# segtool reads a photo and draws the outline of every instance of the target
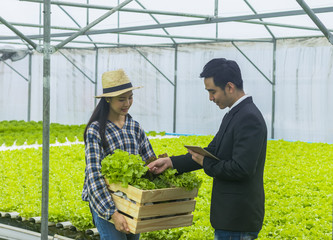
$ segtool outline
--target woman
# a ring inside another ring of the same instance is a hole
[[[139,234],[130,234],[127,223],[123,215],[117,211],[104,179],[101,173],[101,162],[103,158],[109,154],[112,154],[115,149],[120,149],[126,151],[131,154],[140,154],[144,161],[155,156],[151,145],[139,123],[132,119],[128,112],[133,102],[133,95],[132,91],[141,87],[133,87],[124,71],[120,70],[107,72],[102,75],[103,94],[96,97],[101,99],[94,111],[86,127],[84,134],[86,161],[85,180],[82,195],[82,199],[89,202],[90,207],[95,225],[99,232],[101,240],[107,240],[111,239],[122,240],[139,240]],[[111,224],[110,220],[114,221]]]

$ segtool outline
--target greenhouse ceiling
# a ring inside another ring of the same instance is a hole
[[[271,42],[277,39],[325,36],[329,42],[333,44],[333,0],[282,0],[278,1],[256,0],[212,0],[208,1],[190,0],[153,0],[92,0],[60,1],[50,1],[51,13],[49,17],[49,26],[44,24],[43,0],[1,0],[0,7],[0,49],[29,47],[38,50],[43,41],[44,29],[49,28],[50,34],[50,44],[55,50],[61,48],[92,48],[122,46],[172,46],[176,44],[221,41],[266,41]]]

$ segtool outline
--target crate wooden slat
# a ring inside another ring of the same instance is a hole
[[[196,201],[194,199],[198,193],[198,189],[194,189],[190,191],[182,188],[168,188],[152,190],[141,190],[130,185],[126,188],[122,187],[121,184],[109,184],[107,180],[106,180],[109,190],[111,191],[113,200],[118,210],[124,213],[131,232],[135,234],[145,232],[188,226],[192,225],[193,217],[191,213],[195,208]],[[114,193],[119,191],[125,193],[127,198],[131,200],[127,200],[114,194]]]
[[[142,203],[155,202],[172,200],[181,199],[192,198],[196,197],[198,193],[198,189],[194,189],[190,191],[188,191],[182,188],[169,188],[150,190],[142,190],[134,187],[130,185],[129,184],[127,188],[122,187],[121,184],[117,184],[113,183],[109,184],[107,180],[106,181],[109,189],[114,192],[119,191],[126,193],[127,197],[139,203]]]
[[[130,201],[126,201],[122,198],[113,194],[112,195],[113,200],[118,210],[119,210],[135,218],[145,218],[161,216],[177,214],[188,213],[194,211],[196,201],[192,199],[184,201],[170,202],[161,203],[148,205],[142,205],[138,203],[134,203]]]
[[[192,225],[193,218],[193,214],[185,214],[187,215],[173,216],[160,218],[144,220],[140,220],[132,219],[128,217],[125,216],[126,219],[131,233],[135,234],[139,233],[148,232],[167,229],[174,228],[183,227]]]

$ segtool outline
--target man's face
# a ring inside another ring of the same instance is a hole
[[[225,90],[222,90],[220,87],[216,86],[212,77],[210,77],[204,79],[205,89],[208,91],[209,95],[209,100],[214,102],[221,109],[223,109],[232,105],[232,100],[230,95],[228,91],[228,84],[226,85]]]

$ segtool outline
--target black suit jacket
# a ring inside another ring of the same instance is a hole
[[[264,216],[264,198],[263,176],[266,153],[267,141],[267,128],[261,113],[252,101],[252,97],[248,97],[233,108],[229,112],[224,118],[218,132],[206,149],[221,160],[216,160],[211,158],[205,157],[203,163],[203,168],[206,174],[213,177],[213,182],[210,219],[214,229],[243,232],[252,231],[260,231],[262,227]],[[186,155],[171,157],[173,166],[179,173],[191,171],[202,167],[193,161],[190,154]]]

